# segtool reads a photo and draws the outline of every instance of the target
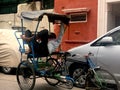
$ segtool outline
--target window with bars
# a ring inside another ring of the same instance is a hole
[[[42,0],[43,5],[43,9],[53,9],[54,7],[54,0]]]
[[[32,2],[34,0],[0,0],[0,14],[6,14],[13,13],[17,13],[17,8],[18,4],[29,2]]]
[[[35,1],[33,0],[0,0],[0,14],[4,14],[13,13],[17,13],[17,5],[23,3],[27,3]],[[53,9],[54,7],[54,0],[34,0],[37,1],[41,1],[42,3],[42,9]]]
[[[75,22],[87,22],[87,13],[86,12],[84,13],[74,13],[70,14],[70,21],[74,23]]]

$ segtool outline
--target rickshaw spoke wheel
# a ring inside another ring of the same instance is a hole
[[[22,61],[18,66],[18,67],[16,72],[17,80],[19,87],[23,90],[33,90],[35,83],[36,78],[35,77],[35,73],[31,63],[27,61]]]
[[[57,78],[58,76],[57,74],[61,75],[60,74],[60,70],[59,72],[60,67],[59,63],[56,59],[52,58],[50,58],[45,62],[50,65],[50,67],[48,71],[47,70],[48,76],[48,77],[45,77],[45,79],[49,85],[55,86],[56,85],[60,82]],[[56,75],[57,77],[55,77]],[[49,76],[50,76],[51,77],[49,77]]]

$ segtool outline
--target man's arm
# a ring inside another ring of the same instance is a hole
[[[61,40],[62,42],[62,38],[63,36],[65,31],[65,27],[64,23],[61,23],[60,30],[58,36],[56,40],[56,41],[60,46]]]
[[[33,35],[32,37],[26,37],[25,35],[21,35],[21,38],[26,41],[28,42],[32,40],[33,39]]]
[[[62,40],[62,38],[64,34],[65,29],[64,24],[65,23],[61,23],[60,29],[57,39],[49,41],[48,44],[48,49],[50,54],[56,50],[59,46]]]

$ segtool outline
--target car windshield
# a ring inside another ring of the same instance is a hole
[[[120,30],[118,30],[105,36],[101,38],[91,45],[92,46],[104,46],[104,45],[100,43],[101,39],[104,39],[102,38],[109,36],[107,37],[112,37],[113,41],[113,43],[111,44],[110,42],[110,45],[116,45],[120,45]],[[108,43],[107,45],[109,45]]]

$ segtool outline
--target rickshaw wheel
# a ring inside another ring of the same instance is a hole
[[[56,75],[59,74],[60,74],[60,65],[58,61],[56,60],[58,59],[50,58],[48,59],[47,59],[46,63],[50,65],[50,67],[48,71],[47,70],[48,76],[48,77],[45,77],[46,82],[50,85],[54,86],[58,84],[60,81],[58,78],[60,78]],[[49,77],[49,76],[50,76],[51,77]],[[55,77],[56,76],[58,77]]]
[[[31,63],[27,61],[22,61],[18,66],[16,73],[17,79],[18,84],[21,89],[24,90],[33,90],[35,83],[36,79],[34,70]]]

